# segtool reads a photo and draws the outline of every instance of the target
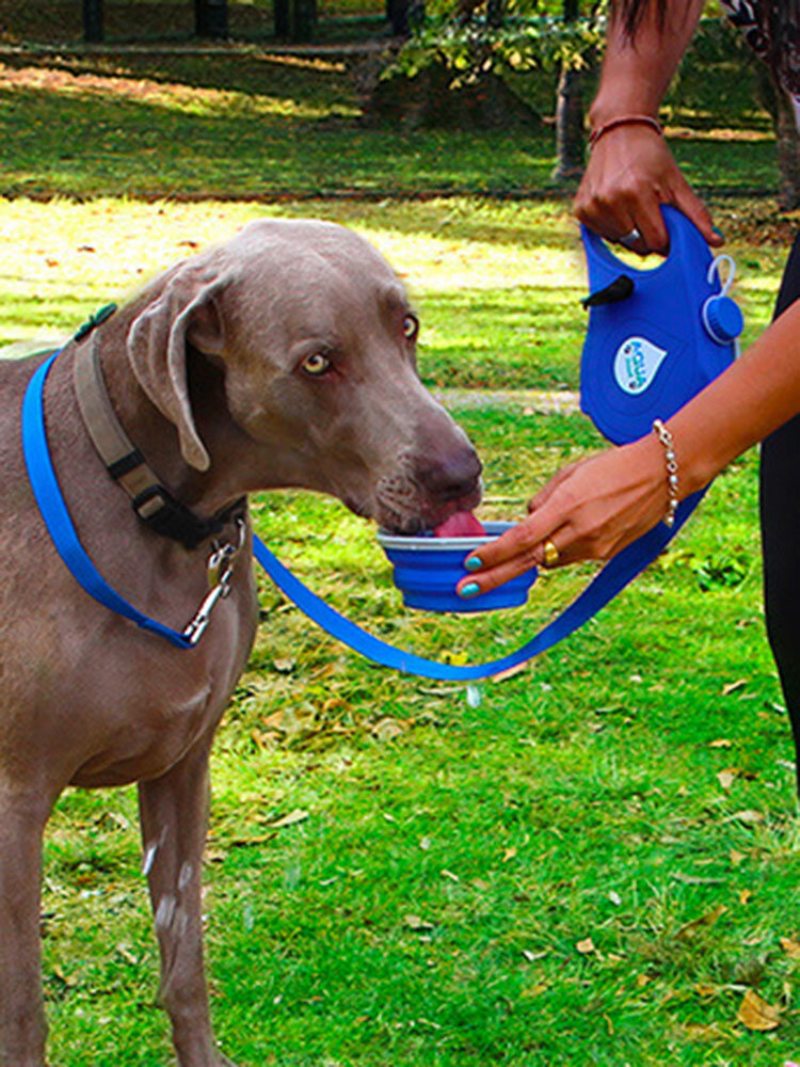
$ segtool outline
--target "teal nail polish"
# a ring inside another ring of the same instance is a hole
[[[481,568],[483,564],[480,558],[476,556],[474,556],[467,559],[464,565],[467,570],[471,571],[475,571]]]
[[[463,598],[470,598],[480,594],[480,586],[474,582],[470,582],[460,590],[459,595]]]
[[[712,231],[718,236],[724,240],[725,236],[721,229],[716,226],[712,226]]]

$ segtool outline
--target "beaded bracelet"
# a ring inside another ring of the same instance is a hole
[[[660,122],[652,116],[644,114],[630,114],[613,118],[590,131],[588,139],[588,145],[590,150],[594,147],[600,138],[610,131],[619,126],[637,124],[649,126],[659,134],[663,136],[663,128]]]
[[[674,524],[679,501],[678,491],[679,483],[677,458],[674,449],[673,436],[661,419],[657,419],[653,421],[652,429],[665,450],[665,455],[667,474],[668,506],[666,514],[663,520],[666,525],[671,528]]]

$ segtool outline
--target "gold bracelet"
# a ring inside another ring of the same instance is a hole
[[[679,497],[678,493],[679,485],[677,457],[674,448],[674,441],[671,433],[661,419],[655,419],[652,425],[652,429],[665,450],[665,455],[667,474],[668,506],[666,514],[663,520],[666,525],[671,528],[675,522],[676,513],[679,505]]]

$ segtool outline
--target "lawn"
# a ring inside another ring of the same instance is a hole
[[[756,464],[752,455],[726,473],[675,548],[593,623],[526,672],[468,695],[464,687],[426,683],[376,669],[321,635],[263,580],[260,638],[215,747],[213,816],[208,858],[208,930],[215,1020],[226,1050],[242,1067],[533,1064],[778,1064],[798,1051],[795,948],[800,921],[788,904],[800,873],[789,727],[762,631],[756,516]],[[315,213],[345,221],[373,239],[405,275],[424,316],[422,373],[430,382],[458,380],[531,387],[574,382],[582,313],[576,303],[582,284],[576,237],[561,206],[441,200],[423,204],[314,204]],[[45,966],[54,1058],[62,1067],[167,1062],[166,1029],[155,1004],[156,956],[141,877],[133,790],[64,796],[49,833],[46,859]],[[3,338],[67,331],[98,303],[123,295],[137,280],[266,210],[256,204],[3,203],[5,245]],[[398,644],[457,662],[502,654],[531,634],[585,582],[588,568],[539,579],[527,609],[469,620],[404,612],[369,526],[333,502],[302,494],[271,494],[255,500],[256,526],[282,557],[344,612]],[[457,410],[487,464],[486,518],[518,515],[529,492],[562,464],[599,445],[595,433],[579,415],[537,415],[512,396],[499,405]],[[764,322],[777,279],[778,246],[753,249],[734,238],[753,330]],[[780,1012],[775,1031],[753,1032],[736,1018],[748,989]],[[549,371],[530,340],[539,336],[553,353]],[[270,213],[301,214],[307,206],[284,204]]]
[[[756,456],[750,454],[723,474],[675,547],[593,622],[521,674],[475,688],[424,682],[375,668],[324,637],[263,579],[259,639],[215,745],[206,906],[213,1016],[225,1052],[242,1067],[550,1067],[558,1065],[776,1067],[800,1058],[800,911],[795,907],[800,851],[790,728],[763,632],[758,541]],[[318,215],[350,225],[376,243],[402,275],[422,315],[421,375],[449,401],[486,462],[485,518],[518,517],[529,494],[563,464],[601,445],[579,414],[540,414],[537,398],[513,391],[489,404],[462,404],[446,389],[573,390],[584,323],[581,248],[564,198],[507,200],[465,195],[504,184],[512,191],[548,182],[551,132],[467,136],[358,130],[352,93],[336,64],[291,65],[261,57],[216,70],[94,61],[92,69],[6,67],[0,74],[0,115],[6,147],[0,199],[0,343],[66,336],[92,310],[258,215]],[[166,1023],[157,1006],[157,956],[140,868],[134,789],[64,795],[49,829],[45,856],[44,963],[52,1061],[62,1067],[145,1067],[170,1062]],[[502,655],[530,636],[584,585],[592,567],[539,577],[526,609],[471,619],[405,612],[369,526],[333,501],[295,492],[255,498],[255,526],[277,553],[341,611],[395,643],[456,663]],[[767,323],[792,222],[742,191],[775,178],[770,142],[733,123],[720,149],[718,113],[675,111],[676,147],[705,189],[738,264],[749,339]],[[277,195],[354,190],[360,196],[306,201]],[[412,198],[452,187],[462,195]]]

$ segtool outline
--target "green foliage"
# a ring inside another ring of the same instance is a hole
[[[505,73],[560,70],[563,66],[580,69],[589,65],[603,42],[605,29],[604,20],[596,17],[568,21],[552,16],[527,17],[520,15],[506,15],[500,24],[494,24],[490,15],[482,14],[465,18],[452,13],[426,18],[404,45],[383,76],[391,77],[399,73],[411,78],[432,64],[442,64],[452,71],[456,81],[490,71]]]

